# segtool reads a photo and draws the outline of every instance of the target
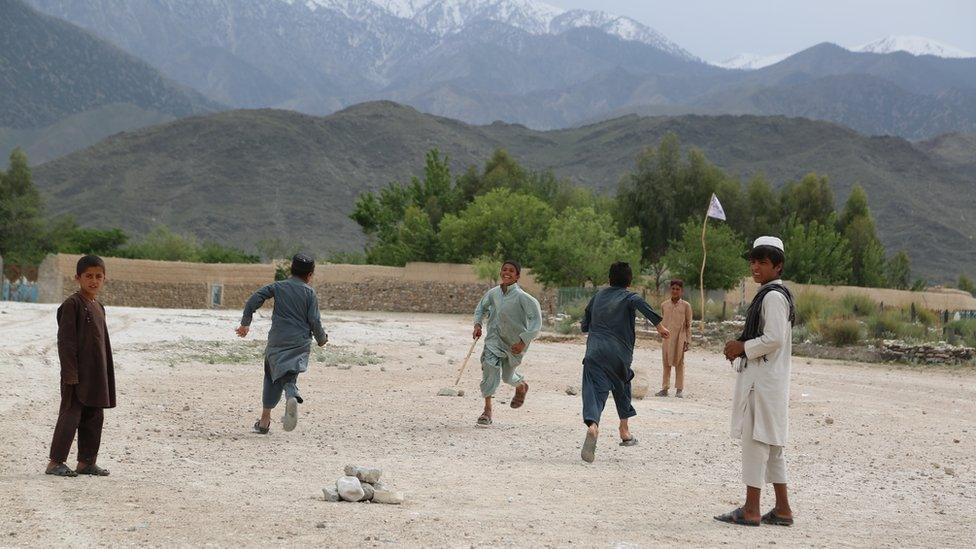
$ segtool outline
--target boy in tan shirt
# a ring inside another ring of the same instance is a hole
[[[663,364],[663,371],[662,390],[655,395],[663,398],[668,396],[672,366],[675,371],[675,379],[676,397],[683,398],[684,375],[684,353],[688,350],[691,336],[692,309],[690,303],[682,299],[684,282],[678,278],[670,281],[670,298],[664,301],[661,306],[663,318],[663,325],[672,333],[671,337],[662,342]]]

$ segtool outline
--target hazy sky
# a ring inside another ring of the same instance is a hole
[[[654,28],[692,53],[709,61],[721,61],[739,53],[769,54],[792,53],[827,40],[850,48],[890,35],[920,35],[976,54],[976,0],[543,0],[547,3],[567,9],[594,9],[629,16]]]

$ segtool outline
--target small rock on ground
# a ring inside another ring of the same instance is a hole
[[[378,489],[374,491],[373,502],[375,503],[390,504],[402,504],[405,498],[402,492],[385,489],[381,490]]]
[[[341,498],[335,485],[330,486],[323,487],[323,492],[325,501],[332,502],[337,502],[341,500]]]
[[[571,396],[575,396],[579,394],[579,388],[573,385],[568,385],[565,390],[566,394]]]

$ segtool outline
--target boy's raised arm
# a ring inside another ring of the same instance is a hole
[[[247,333],[253,317],[254,312],[262,306],[266,300],[274,297],[274,283],[265,286],[256,291],[247,301],[244,308],[240,326],[237,331],[239,337],[244,337]]]
[[[647,302],[638,294],[634,293],[631,297],[631,300],[636,310],[638,311],[655,326],[661,323],[663,319],[659,314],[655,312]]]
[[[62,304],[57,313],[58,329],[57,339],[62,383],[69,385],[79,384],[78,370],[77,313],[77,305],[74,299],[69,299]]]

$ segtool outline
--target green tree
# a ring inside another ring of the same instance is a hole
[[[961,290],[966,291],[976,297],[976,285],[974,285],[973,281],[963,274],[959,276],[957,287]]]
[[[855,185],[838,220],[838,228],[850,243],[852,258],[852,274],[850,282],[854,286],[873,287],[882,287],[886,285],[885,274],[885,252],[877,236],[875,223],[870,213],[866,194],[862,187]]]
[[[31,172],[26,154],[18,147],[10,155],[7,173],[0,171],[0,253],[8,263],[37,263],[46,252],[43,243],[43,231],[42,204],[39,194],[33,184]]]
[[[129,239],[128,235],[122,230],[117,228],[105,230],[79,227],[72,217],[61,217],[50,221],[45,237],[45,248],[62,253],[81,254],[92,254],[109,257],[118,256]]]
[[[788,252],[787,260],[784,270],[784,278],[798,283],[830,285],[847,283],[851,276],[851,256],[849,243],[836,229],[832,215],[824,225],[815,220],[806,225],[798,222],[794,216],[787,224],[783,234],[784,247]]]
[[[617,214],[618,228],[622,234],[630,227],[639,227],[642,241],[642,260],[645,265],[654,265],[663,256],[670,242],[681,236],[681,224],[691,216],[701,216],[707,208],[712,192],[717,195],[725,208],[729,221],[734,227],[748,222],[745,213],[746,205],[743,199],[739,182],[731,179],[708,161],[702,152],[692,149],[682,161],[679,139],[674,133],[668,133],[656,148],[645,149],[638,158],[635,171],[624,177],[619,186],[617,198]]]
[[[544,239],[538,242],[534,255],[533,272],[537,279],[548,286],[582,286],[587,280],[596,285],[604,284],[610,264],[616,261],[626,261],[636,266],[639,262],[641,250],[639,229],[633,227],[622,237],[618,235],[611,215],[597,213],[592,207],[570,208],[554,219],[549,226]]]
[[[746,248],[743,240],[727,224],[715,223],[710,226],[706,234],[707,255],[704,276],[705,289],[730,289],[736,285],[748,271],[747,263],[743,258]],[[701,235],[702,217],[697,219],[691,218],[681,225],[681,238],[673,241],[664,259],[672,275],[681,278],[694,285],[698,284],[702,260],[702,250]]]
[[[449,214],[441,221],[439,236],[442,259],[447,261],[466,262],[485,254],[494,254],[519,260],[530,266],[535,258],[531,255],[530,244],[544,235],[554,214],[553,209],[536,197],[512,192],[507,189],[496,189],[478,197],[457,215]]]
[[[833,192],[826,177],[811,173],[805,176],[798,182],[791,182],[786,184],[781,191],[780,197],[783,219],[788,219],[795,215],[797,220],[801,223],[809,223],[816,220],[821,224],[825,224],[830,216],[835,213],[835,204]]]
[[[778,232],[782,224],[780,199],[768,181],[763,175],[757,175],[748,183],[745,194],[745,199],[748,210],[748,217],[750,224],[748,230],[744,231],[749,240],[753,240],[759,236],[768,235]]]
[[[899,251],[888,260],[885,266],[886,276],[887,282],[889,286],[897,289],[905,290],[910,289],[912,285],[911,272],[911,265],[909,255],[904,251]]]

